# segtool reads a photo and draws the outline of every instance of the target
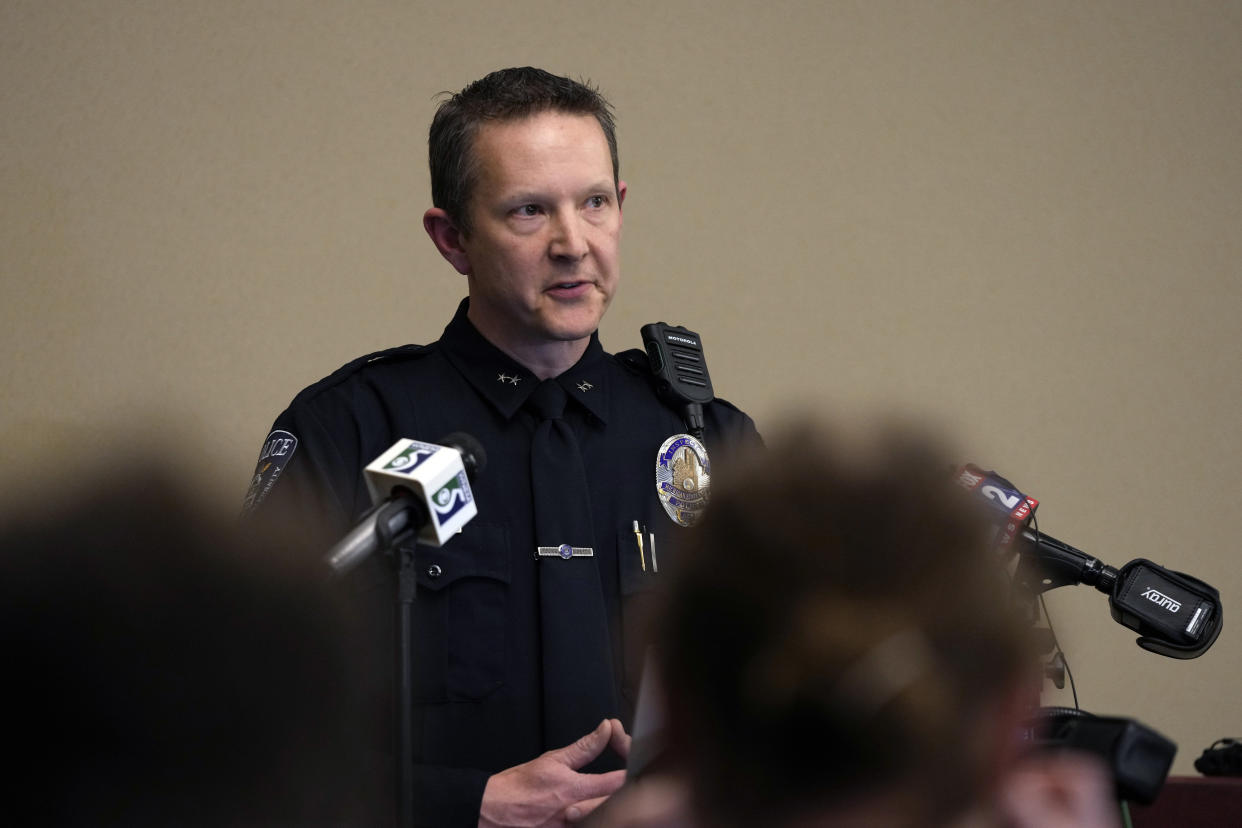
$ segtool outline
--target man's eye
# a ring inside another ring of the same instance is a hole
[[[526,217],[539,215],[540,209],[538,205],[534,204],[526,204],[519,207],[516,211],[517,215]]]
[[[597,195],[589,198],[587,202],[588,207],[595,209],[601,208],[605,206],[606,200],[604,196]]]

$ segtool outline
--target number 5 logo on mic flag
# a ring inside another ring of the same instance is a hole
[[[434,517],[437,523],[442,526],[450,522],[454,515],[473,500],[465,472],[461,472],[447,484],[433,494],[431,500]]]

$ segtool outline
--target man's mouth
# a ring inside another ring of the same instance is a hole
[[[592,283],[588,281],[566,281],[564,282],[556,283],[547,288],[547,292],[559,295],[576,295],[589,289]]]

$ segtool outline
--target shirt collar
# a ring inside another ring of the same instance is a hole
[[[455,315],[443,332],[440,343],[447,358],[485,400],[507,419],[511,418],[525,403],[539,381],[532,373],[489,342],[467,318],[469,298],[462,300]],[[595,331],[591,337],[585,352],[578,362],[555,379],[564,389],[569,398],[603,422],[608,409],[607,357]]]

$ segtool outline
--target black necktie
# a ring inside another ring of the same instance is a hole
[[[531,469],[541,622],[545,749],[566,746],[594,729],[602,719],[618,715],[605,601],[599,575],[590,501],[583,461],[574,431],[562,418],[567,400],[565,391],[555,380],[545,380],[538,385],[526,405],[540,418],[531,443]]]

